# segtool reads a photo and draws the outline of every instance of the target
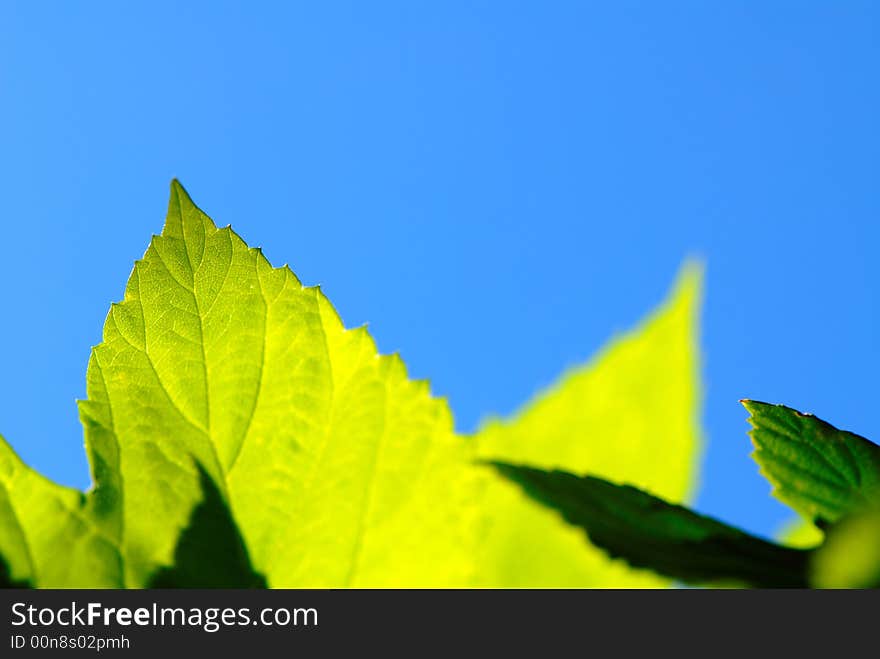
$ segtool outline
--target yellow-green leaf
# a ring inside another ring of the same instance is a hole
[[[13,584],[37,587],[112,587],[121,585],[121,566],[119,553],[115,540],[104,535],[94,522],[89,505],[81,492],[52,483],[25,465],[0,436],[0,564],[0,587],[4,578]]]
[[[125,585],[143,586],[157,570],[172,564],[179,539],[203,495],[202,469],[216,485],[238,524],[253,567],[272,587],[422,586],[464,584],[471,576],[476,480],[467,444],[455,435],[446,402],[431,397],[427,383],[410,380],[398,356],[380,356],[366,329],[347,330],[319,288],[304,287],[288,268],[273,268],[258,249],[249,248],[230,228],[218,229],[175,181],[164,230],[136,264],[122,302],[110,309],[101,344],[93,350],[88,370],[88,400],[80,405],[96,483],[97,513],[106,535],[117,539],[125,558]]]
[[[828,531],[826,542],[814,554],[811,573],[812,583],[815,588],[880,588],[880,509],[875,508],[861,511],[842,520]]]
[[[785,523],[782,527],[775,535],[778,541],[783,545],[795,548],[811,549],[818,546],[823,542],[824,534],[822,530],[815,526],[812,522],[799,518],[795,518]]]

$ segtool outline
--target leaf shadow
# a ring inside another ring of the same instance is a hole
[[[265,577],[253,569],[246,546],[224,496],[210,475],[200,463],[196,462],[203,496],[201,502],[194,507],[187,526],[182,532],[175,549],[173,564],[160,569],[153,575],[148,584],[149,588],[220,588],[247,589],[268,588]]]
[[[0,589],[25,589],[32,588],[32,585],[26,581],[17,581],[12,579],[9,567],[7,562],[2,554],[0,554]]]

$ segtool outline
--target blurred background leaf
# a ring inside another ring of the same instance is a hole
[[[698,320],[702,277],[698,265],[685,265],[667,300],[638,327],[614,339],[587,364],[571,371],[509,419],[488,421],[476,438],[480,458],[515,463],[547,469],[560,468],[578,474],[591,474],[634,485],[673,502],[692,501],[701,451]],[[487,542],[480,557],[483,585],[599,587],[661,587],[670,582],[607,558],[604,553],[586,545],[583,533],[528,497],[512,484],[498,479],[489,485],[487,508],[490,512]]]

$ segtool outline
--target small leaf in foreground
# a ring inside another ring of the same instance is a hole
[[[760,587],[805,587],[809,552],[773,544],[681,506],[671,504],[631,486],[620,485],[592,476],[581,477],[561,471],[549,471],[501,463],[490,463],[502,474],[522,487],[525,492],[539,502],[556,510],[569,522],[584,529],[592,542],[606,551],[613,557],[622,558],[634,567],[650,569],[668,577],[695,584],[734,582]]]
[[[782,405],[775,405],[744,399],[743,404],[752,415],[749,420],[753,427],[750,433],[756,449],[753,456],[760,466],[762,472],[774,486],[774,495],[808,518],[832,524],[848,514],[880,502],[880,447],[867,439],[850,432],[841,430],[810,414],[805,414]]]

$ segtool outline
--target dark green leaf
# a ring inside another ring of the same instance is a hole
[[[29,582],[16,580],[11,577],[10,570],[4,557],[0,554],[0,589],[27,588],[31,588],[32,586]]]
[[[774,494],[781,500],[809,518],[822,523],[834,523],[846,515],[880,502],[880,446],[856,434],[841,430],[810,414],[804,414],[788,407],[744,399],[743,404],[751,414],[750,421],[753,427],[750,433],[756,449],[753,456],[760,466],[762,472],[774,486]]]
[[[650,569],[663,575],[694,584],[732,582],[761,587],[805,587],[809,552],[776,545],[680,506],[671,504],[631,486],[617,485],[599,478],[500,463],[491,463],[500,473],[518,484],[534,499],[558,511],[568,522],[584,529],[592,543],[635,567]]]

